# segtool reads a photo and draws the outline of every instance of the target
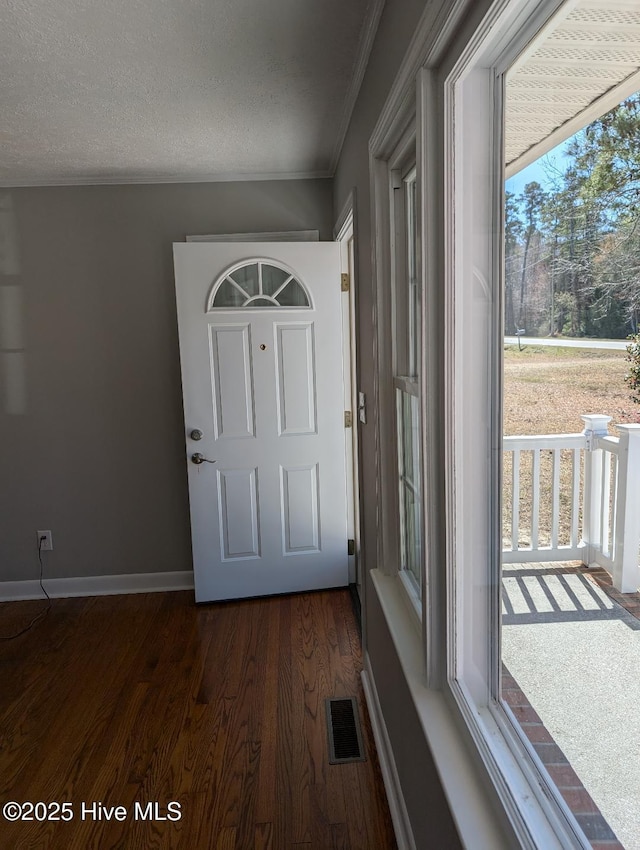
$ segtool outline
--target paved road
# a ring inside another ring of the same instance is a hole
[[[522,337],[521,339],[522,345],[565,347],[588,349],[626,350],[629,341],[623,340],[571,339],[539,338]],[[518,338],[513,336],[507,336],[505,339],[505,344],[510,345],[518,345]]]

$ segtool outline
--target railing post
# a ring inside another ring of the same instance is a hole
[[[597,552],[602,547],[601,532],[602,474],[602,451],[597,448],[597,437],[608,436],[608,425],[612,417],[598,414],[581,415],[585,425],[583,432],[586,439],[585,454],[585,469],[583,507],[583,563],[589,566],[597,566]]]
[[[620,435],[616,496],[614,565],[613,570],[613,586],[622,593],[636,592],[640,585],[640,568],[639,564],[640,550],[640,425],[617,425]]]

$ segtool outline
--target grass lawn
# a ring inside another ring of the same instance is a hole
[[[628,367],[625,352],[605,350],[525,346],[521,352],[517,346],[508,346],[504,354],[504,435],[570,433],[581,432],[585,427],[580,414],[605,414],[612,417],[608,432],[617,437],[616,423],[640,423],[640,407],[632,402],[624,377]],[[520,512],[519,545],[523,547],[531,545],[532,469],[531,452],[522,452],[520,471]],[[552,507],[551,486],[552,475],[551,452],[542,452],[541,457],[540,486],[541,492],[539,533],[541,545],[549,545],[551,537]],[[562,452],[560,468],[560,544],[569,544],[571,519],[572,452]],[[512,505],[511,480],[511,453],[505,453],[503,476],[503,538],[505,547],[510,548]]]
[[[571,433],[583,431],[584,424],[580,418],[580,414],[599,413],[611,416],[610,434],[618,434],[612,427],[616,423],[640,423],[640,407],[631,401],[629,389],[623,378],[629,366],[624,352],[606,350],[525,346],[520,353],[517,346],[508,346],[504,353],[504,435],[531,434]]]

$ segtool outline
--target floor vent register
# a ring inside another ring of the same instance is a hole
[[[327,720],[329,749],[329,763],[336,764],[366,760],[365,758],[357,704],[355,698],[330,699],[325,700]]]

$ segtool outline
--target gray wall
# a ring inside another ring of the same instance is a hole
[[[0,287],[20,287],[24,340],[0,340],[0,349],[23,345],[26,403],[21,413],[7,412],[6,362],[16,355],[0,352],[0,581],[37,578],[36,529],[53,530],[54,551],[46,556],[46,575],[56,577],[182,570],[191,569],[183,421],[171,243],[197,233],[317,229],[324,240],[332,238],[331,180],[237,183],[0,189],[0,211],[10,204],[14,211],[2,217],[0,239]],[[6,256],[17,247],[17,261]]]
[[[373,401],[373,329],[371,320],[374,297],[372,287],[372,244],[368,144],[394,79],[426,4],[423,0],[387,0],[371,57],[338,165],[334,188],[334,216],[338,216],[351,190],[355,188],[357,208],[357,295],[359,326],[358,350],[360,369],[360,388]],[[364,630],[375,683],[393,751],[407,809],[418,848],[436,847],[445,850],[460,847],[459,839],[397,655],[373,586],[367,578],[365,582]],[[364,545],[367,569],[375,568],[377,525],[375,500],[374,427],[372,415],[368,425],[360,428],[362,490],[366,494],[363,515]]]

